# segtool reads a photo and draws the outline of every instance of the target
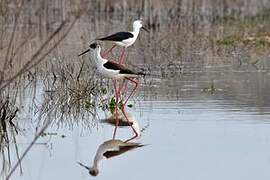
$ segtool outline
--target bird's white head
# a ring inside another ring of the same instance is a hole
[[[133,22],[133,27],[134,29],[143,27],[142,20],[137,20]]]
[[[133,22],[133,27],[134,31],[137,31],[141,28],[147,32],[149,32],[149,30],[144,27],[143,24],[142,20],[137,20]]]
[[[89,169],[89,174],[93,176],[97,176],[99,174],[99,170],[95,167],[93,167]]]

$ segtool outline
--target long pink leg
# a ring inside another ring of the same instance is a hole
[[[101,57],[104,58],[111,52],[112,52],[112,51],[116,46],[117,45],[113,45],[110,49],[103,53],[102,53]]]
[[[117,129],[119,124],[118,113],[118,105],[119,93],[116,86],[116,81],[115,79],[111,80],[113,81],[113,83],[115,94],[115,109],[116,121],[115,128],[113,134],[113,139],[115,139]]]
[[[138,134],[132,125],[129,119],[128,118],[124,108],[125,106],[123,103],[123,107],[122,105],[121,110],[129,125],[132,129],[135,135],[131,138],[125,141],[126,142],[127,142],[131,140],[136,138],[137,136],[138,138]]]
[[[129,84],[125,83],[124,94],[124,98],[126,95],[128,85],[127,87],[127,85]]]
[[[131,138],[126,140],[125,142],[128,142],[138,137],[138,133],[137,132],[133,130],[135,133],[135,135]],[[132,125],[131,127],[133,128]]]
[[[119,93],[123,88],[125,83],[125,79],[124,78],[122,82],[120,86],[119,84]]]
[[[119,84],[118,92],[119,91],[119,100],[120,100],[121,92],[123,89],[124,88],[124,91],[123,91],[124,93],[123,93],[123,97],[125,97],[125,93],[127,88],[126,88],[127,83],[124,78],[122,82],[121,85]],[[124,87],[125,87],[125,88]],[[124,98],[123,98],[124,99]]]
[[[136,89],[137,89],[138,85],[138,82],[135,80],[131,78],[125,78],[128,80],[134,83],[135,85],[135,86],[132,91],[128,97],[124,102],[121,108],[121,110],[124,116],[131,127],[135,135],[131,138],[127,140],[126,141],[126,142],[131,141],[131,140],[136,138],[137,136],[138,138],[138,134],[134,128],[131,124],[131,123],[128,118],[125,111],[125,106],[128,101],[129,98],[134,94]],[[125,90],[126,92],[126,89]]]
[[[123,47],[121,55],[119,60],[119,64],[123,64],[124,62],[124,56],[126,48],[124,47]]]
[[[131,138],[125,141],[125,142],[132,141],[130,140],[134,139],[138,137],[138,133],[136,131],[129,120],[124,109],[125,108],[121,108],[121,110],[125,118],[126,118],[129,125],[132,129],[134,133],[134,136]]]
[[[113,79],[112,81],[113,83],[115,94],[115,104],[116,108],[115,112],[116,118],[115,116],[116,120],[115,127],[113,135],[113,139],[115,139],[117,129],[119,124],[118,111],[118,107],[119,99],[121,91],[121,89],[122,89],[124,85],[125,79],[123,81],[121,84],[121,86],[120,84],[118,89],[117,90],[117,85],[116,80]],[[125,113],[124,116],[126,117]]]
[[[124,106],[126,104],[129,99],[135,92],[138,87],[138,81],[135,80],[131,78],[126,78],[128,77],[124,78],[134,83],[135,85],[132,91],[126,100],[125,99]]]

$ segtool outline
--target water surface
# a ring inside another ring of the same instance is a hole
[[[137,140],[147,146],[128,152],[118,157],[103,161],[99,174],[95,179],[106,179],[110,178],[121,179],[185,179],[189,180],[200,179],[243,179],[247,180],[258,179],[270,179],[270,126],[269,121],[270,115],[269,92],[267,91],[269,84],[267,80],[270,74],[266,71],[238,71],[218,72],[213,70],[205,72],[190,72],[192,76],[188,73],[176,78],[158,79],[150,87],[145,84],[141,86],[141,90],[136,97],[135,107],[126,109],[135,116],[143,130],[141,139]],[[49,134],[40,138],[31,150],[22,163],[23,175],[19,175],[18,169],[13,178],[18,179],[87,179],[91,178],[86,170],[77,164],[78,161],[90,166],[99,145],[112,137],[113,126],[98,123],[94,128],[88,129],[79,123],[71,127],[67,125],[51,126],[45,131]],[[17,137],[19,151],[23,150],[31,140],[34,132],[33,121],[25,119],[25,132]],[[120,128],[116,137],[123,140],[127,139],[133,134],[129,128]],[[100,118],[104,117],[104,113],[99,109]],[[13,162],[16,156],[12,156]]]

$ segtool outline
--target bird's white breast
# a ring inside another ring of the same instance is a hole
[[[131,46],[135,41],[136,40],[133,36],[133,38],[129,38],[120,42],[115,42],[116,44],[120,46],[127,47]]]
[[[132,45],[136,40],[138,36],[139,31],[138,33],[137,31],[135,32],[130,32],[134,35],[132,36],[134,37],[126,39],[121,41],[122,42],[116,42],[114,43],[120,46],[127,47],[128,47]]]
[[[109,78],[114,78],[119,74],[119,70],[111,70],[104,67],[103,64],[102,65],[97,67],[98,71],[100,74],[101,75],[104,77]]]

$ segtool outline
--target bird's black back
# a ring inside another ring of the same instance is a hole
[[[103,66],[108,69],[115,70],[120,70],[120,74],[138,74],[128,69],[124,66],[113,62],[111,61],[107,61],[109,62],[106,62]]]
[[[119,150],[113,150],[107,151],[102,155],[104,156],[109,159],[109,158],[120,155],[128,151],[139,147],[143,147],[145,145],[140,144],[136,144],[136,145],[125,146],[121,146],[120,145]]]
[[[128,39],[134,37],[134,35],[132,33],[128,32],[119,32],[114,34],[113,34],[109,36],[97,39],[97,40],[106,41],[122,41],[126,39]]]

